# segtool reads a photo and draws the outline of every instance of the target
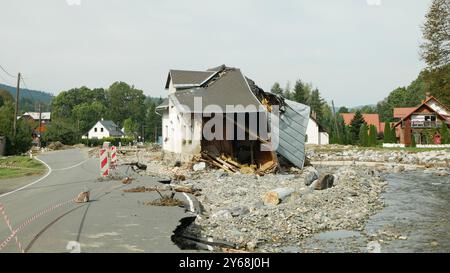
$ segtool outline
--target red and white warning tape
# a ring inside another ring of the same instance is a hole
[[[9,219],[7,215],[4,207],[2,203],[0,203],[0,210],[9,229],[11,233],[14,233]],[[24,253],[24,249],[23,249],[21,244],[19,240],[17,235],[15,235],[15,240],[19,250],[22,253]]]
[[[71,200],[66,201],[48,208],[29,218],[14,230],[13,231],[10,227],[11,233],[12,231],[11,235],[0,244],[0,251],[10,242],[12,238],[16,237],[17,242],[18,240],[16,235],[23,229],[28,225],[35,220],[48,213],[58,208],[66,205],[71,203],[75,201],[75,199],[71,199]],[[3,212],[5,216],[4,209],[0,203],[0,209],[2,209],[2,214]],[[24,253],[24,252],[20,245],[19,249]],[[20,243],[19,241],[18,246]]]

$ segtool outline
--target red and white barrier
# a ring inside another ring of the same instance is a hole
[[[100,149],[100,168],[101,176],[103,177],[107,177],[109,174],[109,164],[108,149]]]
[[[111,148],[111,164],[115,166],[115,165],[117,162],[117,147],[113,146]]]

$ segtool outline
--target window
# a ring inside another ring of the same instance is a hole
[[[101,132],[104,132],[104,128],[101,128]]]
[[[94,128],[94,132],[97,132],[97,128]]]

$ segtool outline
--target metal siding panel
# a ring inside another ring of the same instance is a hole
[[[305,145],[304,147],[307,126],[310,114],[310,107],[302,104],[287,100],[285,100],[288,106],[279,121],[279,145],[277,152],[283,156],[299,168],[303,168],[305,159]]]

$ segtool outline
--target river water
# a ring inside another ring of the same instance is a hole
[[[450,252],[450,176],[442,177],[432,174],[428,174],[421,171],[415,171],[396,174],[390,174],[385,177],[389,183],[386,192],[382,194],[386,207],[373,216],[367,221],[365,229],[361,232],[344,230],[321,233],[303,242],[303,247],[285,248],[285,252]]]

